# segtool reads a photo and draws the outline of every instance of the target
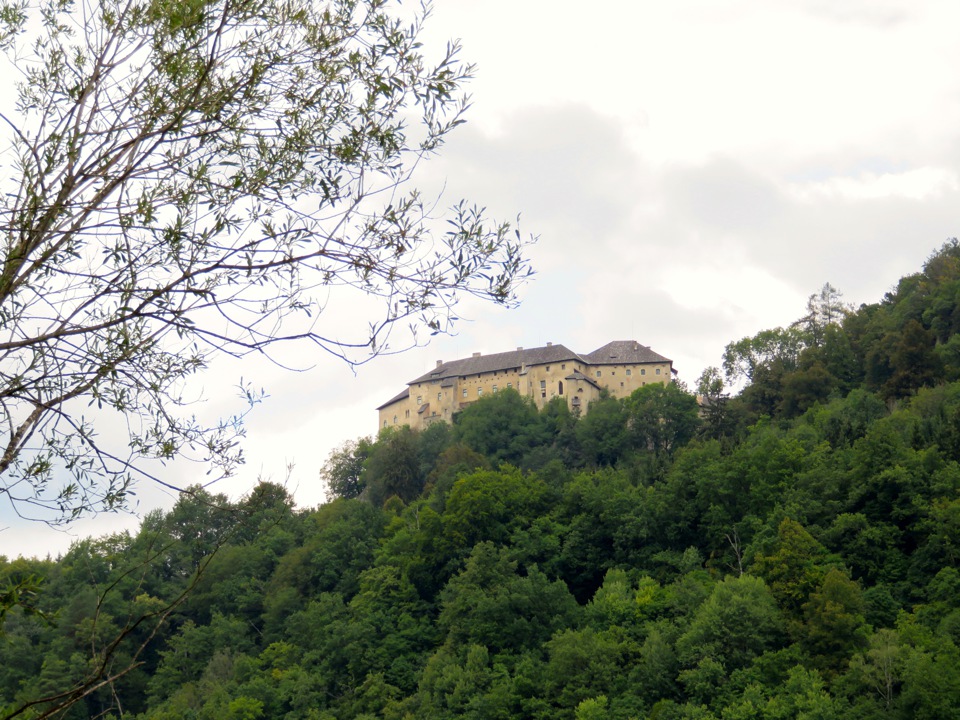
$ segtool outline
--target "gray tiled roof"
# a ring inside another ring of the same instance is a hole
[[[669,359],[634,341],[613,341],[582,357],[585,361],[592,365],[626,364],[641,363],[671,362]]]
[[[593,386],[599,390],[600,389],[600,385],[596,383],[593,379],[585,375],[578,370],[572,373],[564,378],[566,380],[581,380],[586,382]]]
[[[423,375],[409,382],[409,385],[458,376],[465,376],[520,368],[524,365],[537,365],[572,360],[584,362],[583,358],[562,345],[549,345],[544,347],[525,349],[461,359],[445,363]]]

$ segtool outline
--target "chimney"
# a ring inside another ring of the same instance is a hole
[[[479,358],[481,355],[481,353],[479,352],[474,352],[472,355],[473,358]]]
[[[436,363],[436,367],[439,368],[442,366],[443,362],[442,360],[437,360]]]
[[[547,347],[551,347],[552,346],[552,342],[547,342],[546,345]]]
[[[522,352],[523,351],[523,347],[522,346],[518,346],[517,349],[518,352]]]

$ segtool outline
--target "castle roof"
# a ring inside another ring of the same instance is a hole
[[[577,370],[572,373],[564,378],[565,380],[584,381],[598,389],[601,389],[599,384],[598,384],[591,378],[585,375],[578,370]]]
[[[591,365],[631,364],[644,363],[671,362],[669,359],[634,341],[613,341],[582,357],[584,361]]]
[[[562,345],[551,344],[543,347],[527,349],[518,348],[517,350],[487,355],[476,354],[471,357],[443,363],[427,373],[413,380],[409,384],[428,382],[447,378],[515,369],[525,366],[538,365],[573,360],[584,362],[583,358]]]

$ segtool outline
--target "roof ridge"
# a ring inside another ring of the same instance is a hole
[[[410,381],[407,385],[433,380],[438,380],[457,375],[468,375],[517,368],[527,365],[536,365],[567,360],[578,360],[587,364],[582,356],[562,344],[549,344],[533,348],[524,348],[485,355],[476,353],[470,357],[460,358],[440,364],[435,368]]]

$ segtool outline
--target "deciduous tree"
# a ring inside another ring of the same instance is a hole
[[[0,203],[0,490],[19,512],[56,522],[89,510],[123,506],[133,478],[150,474],[146,461],[191,457],[227,475],[240,463],[241,418],[206,423],[190,416],[184,382],[220,355],[268,354],[286,340],[357,363],[410,343],[390,338],[391,328],[407,325],[436,333],[448,329],[457,296],[466,293],[510,305],[517,282],[529,271],[521,253],[526,243],[508,224],[489,224],[482,211],[460,203],[441,233],[432,214],[435,201],[404,185],[420,161],[437,150],[469,105],[461,89],[473,69],[459,60],[455,42],[432,62],[419,37],[429,9],[403,14],[386,0],[190,0],[104,0],[100,2],[10,0],[0,14],[0,41],[16,80],[17,102],[2,116],[7,169]],[[104,440],[84,405],[120,415],[128,436]],[[333,323],[338,306],[368,318],[352,329]],[[244,398],[255,403],[262,393],[244,385]]]

